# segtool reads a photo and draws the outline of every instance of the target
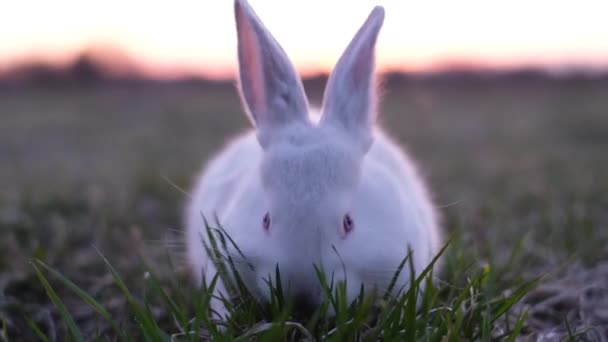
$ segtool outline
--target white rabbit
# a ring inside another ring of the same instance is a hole
[[[212,227],[217,220],[234,241],[253,268],[247,267],[242,255],[229,244],[229,253],[236,260],[239,272],[249,290],[262,301],[269,298],[267,279],[275,279],[275,266],[279,267],[283,288],[287,296],[315,305],[321,302],[323,295],[313,265],[321,268],[335,282],[346,279],[348,300],[356,299],[362,284],[367,289],[386,290],[400,263],[412,248],[415,270],[420,273],[440,249],[441,235],[433,205],[413,162],[374,125],[376,114],[375,63],[375,43],[384,19],[384,8],[375,7],[346,49],[329,77],[319,123],[312,119],[301,80],[287,56],[245,0],[236,0],[234,5],[237,31],[241,99],[256,130],[236,139],[212,160],[198,179],[186,213],[188,258],[197,281],[211,280],[217,272],[202,243],[208,239],[203,216]],[[410,273],[407,269],[402,272],[395,289],[408,285]],[[212,308],[223,316],[226,312],[221,301],[212,301]],[[218,294],[227,295],[221,281],[216,288]]]

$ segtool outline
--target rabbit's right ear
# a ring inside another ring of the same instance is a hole
[[[246,0],[235,0],[234,6],[238,43],[238,53],[241,97],[245,107],[257,128],[258,139],[263,147],[267,146],[280,132],[286,125],[299,124],[309,125],[308,112],[308,105],[301,80],[289,59],[281,47],[263,24]]]

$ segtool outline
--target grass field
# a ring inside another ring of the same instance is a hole
[[[0,88],[0,337],[10,340],[37,340],[29,322],[36,325],[50,340],[64,340],[69,326],[45,291],[36,267],[57,293],[86,341],[96,336],[115,338],[118,331],[126,331],[127,338],[156,340],[152,331],[162,331],[157,339],[188,338],[188,323],[200,310],[193,302],[197,295],[188,280],[181,251],[181,212],[186,197],[178,188],[186,189],[206,158],[232,135],[249,127],[232,86],[189,83],[110,85]],[[584,338],[592,340],[608,339],[608,83],[604,81],[540,81],[404,82],[386,87],[380,123],[412,153],[426,175],[444,218],[446,232],[455,238],[446,255],[446,269],[427,309],[403,326],[403,335],[382,335],[418,340],[493,339],[519,331],[522,339]],[[305,336],[296,325],[281,326],[279,330],[257,323],[277,318],[271,314],[250,315],[237,321],[228,331],[243,338],[260,333],[263,338]],[[40,263],[32,262],[35,257],[60,272],[102,304],[117,325],[115,329]],[[520,286],[541,276],[537,287],[494,320],[506,298],[513,298]],[[130,290],[133,301],[122,292],[97,249],[114,266]],[[311,329],[313,336],[337,340],[351,335],[330,335],[331,327]],[[318,104],[322,88],[312,83],[308,89],[313,103]],[[169,305],[155,285],[159,283],[176,305]],[[374,323],[359,327],[362,332],[373,330]],[[527,316],[519,328],[517,321],[525,311]],[[159,281],[146,275],[148,266]],[[393,322],[381,319],[377,326]]]

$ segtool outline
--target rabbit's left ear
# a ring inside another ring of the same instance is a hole
[[[252,120],[256,126],[258,138],[262,146],[266,146],[276,138],[286,126],[293,124],[309,124],[308,113],[308,104],[301,80],[288,57],[281,47],[257,16],[246,0],[235,0],[234,5],[238,44],[238,54],[241,98]]]
[[[378,5],[372,11],[365,22],[356,34],[340,58],[330,76],[324,93],[323,114],[320,124],[325,125],[330,124],[345,130],[347,134],[354,138],[366,151],[372,144],[372,128],[376,114],[375,54],[375,47],[378,35],[384,20],[384,9]]]

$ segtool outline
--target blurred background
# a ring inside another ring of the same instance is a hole
[[[489,2],[480,0],[460,1],[282,1],[250,0],[251,4],[301,71],[311,103],[320,106],[326,75],[374,5],[384,5],[387,13],[377,50],[378,68],[385,79],[380,124],[412,153],[428,179],[449,231],[464,233],[464,244],[486,258],[501,260],[523,236],[524,271],[559,264],[565,260],[596,261],[608,257],[608,159],[608,45],[607,2],[602,0]],[[141,249],[158,249],[167,234],[175,233],[175,247],[180,248],[181,210],[192,179],[208,157],[234,135],[250,127],[235,90],[236,43],[231,0],[178,2],[122,1],[86,2],[61,0],[47,2],[27,1],[4,3],[0,23],[0,228],[0,317],[16,330],[19,326],[12,315],[41,294],[32,289],[29,257],[40,257],[90,286],[105,274],[91,243],[107,253],[120,269],[136,270]]]
[[[326,75],[374,5],[384,5],[388,14],[378,45],[378,69],[386,75],[382,122],[389,122],[390,132],[410,147],[428,171],[442,181],[441,173],[453,174],[460,168],[465,176],[480,172],[503,172],[507,167],[520,169],[516,179],[522,180],[543,175],[537,169],[556,159],[568,159],[582,180],[591,180],[582,174],[596,169],[585,164],[602,155],[607,139],[608,26],[602,16],[608,9],[606,2],[589,0],[574,4],[566,1],[517,1],[494,5],[481,0],[458,3],[386,1],[330,1],[286,2],[251,0],[252,5],[294,61],[304,78],[312,103],[319,106]],[[115,195],[107,186],[115,186],[120,190],[143,173],[180,179],[183,186],[210,152],[222,145],[227,136],[248,126],[234,88],[236,57],[232,1],[184,1],[174,4],[111,1],[94,5],[64,0],[51,3],[19,2],[6,6],[0,26],[0,112],[3,118],[0,130],[1,197],[18,198],[27,184],[38,196],[47,191],[61,192],[75,185],[95,184]],[[445,195],[449,203],[460,197],[459,190]],[[438,192],[451,184],[438,184]]]

